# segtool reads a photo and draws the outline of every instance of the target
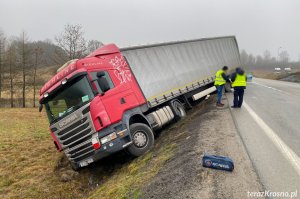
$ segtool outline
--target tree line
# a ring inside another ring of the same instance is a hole
[[[57,68],[66,62],[70,60],[84,57],[104,44],[97,40],[85,40],[83,27],[79,25],[66,24],[62,32],[58,33],[54,38],[54,43],[49,39],[42,41],[33,41],[29,39],[29,35],[23,30],[18,36],[6,36],[3,30],[0,29],[0,107],[36,107],[38,94],[36,93],[48,79],[55,74]],[[261,55],[255,56],[243,50],[240,53],[241,61],[244,67],[250,70],[261,69],[265,69],[272,70],[276,67],[285,67],[295,63],[290,62],[288,51],[281,50],[276,57],[272,56],[268,49]],[[296,65],[299,65],[300,60]],[[45,77],[46,73],[49,76]]]
[[[29,39],[29,35],[23,30],[18,36],[7,36],[4,31],[0,28],[0,107],[35,107],[37,104],[38,91],[47,79],[44,77],[46,73],[51,77],[59,66],[72,59],[84,57],[104,44],[97,40],[86,40],[84,36],[84,31],[82,26],[78,24],[74,25],[70,24],[66,24],[63,31],[57,34],[54,38],[54,43],[49,39],[42,41],[33,41]]]
[[[272,56],[269,50],[265,50],[263,54],[264,55],[259,55],[255,56],[251,53],[247,53],[245,50],[241,50],[240,54],[240,58],[243,66],[246,67],[251,70],[259,69],[268,70],[274,70],[275,67],[280,67],[280,68],[284,67],[288,67],[292,65],[299,65],[299,63],[291,62],[289,56],[288,52],[285,50],[279,51],[277,56],[276,57]]]

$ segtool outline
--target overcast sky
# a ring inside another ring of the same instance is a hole
[[[96,39],[106,43],[115,43],[121,47],[131,45],[188,39],[229,35],[236,35],[240,48],[255,54],[263,54],[264,50],[269,49],[273,56],[277,56],[278,47],[282,46],[282,50],[287,50],[293,60],[298,60],[300,53],[300,0],[0,0],[0,28],[8,35],[18,35],[23,29],[27,32],[31,40],[43,40],[47,38],[52,39],[62,31],[66,23],[80,24],[84,27],[86,39]]]

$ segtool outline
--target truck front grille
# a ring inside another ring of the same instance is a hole
[[[78,119],[73,122],[67,126],[63,128],[59,128],[59,122],[51,126],[51,130],[55,135],[62,147],[66,155],[71,161],[76,162],[80,161],[88,157],[93,155],[95,151],[92,144],[91,139],[92,139],[92,135],[95,131],[93,127],[92,121],[91,119],[90,112],[85,110],[90,107],[87,104],[67,117],[70,117],[76,113]]]

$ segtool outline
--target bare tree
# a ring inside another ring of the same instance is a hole
[[[26,67],[28,66],[29,62],[30,50],[28,46],[28,38],[27,34],[23,31],[21,34],[21,36],[19,38],[19,45],[18,52],[19,50],[20,59],[21,63],[20,63],[22,70],[22,107],[24,108],[26,105]]]
[[[258,55],[257,57],[256,55],[256,65],[261,66],[265,63],[263,63],[264,61],[262,57],[263,56]]]
[[[82,26],[78,24],[76,25],[66,24],[68,25],[65,25],[64,31],[59,35],[55,37],[55,40],[58,46],[64,51],[67,56],[65,61],[72,59],[79,58],[83,57],[85,54],[87,49],[86,46],[86,42],[84,38],[84,33],[82,29]]]
[[[253,56],[255,55],[249,54],[248,59],[248,65],[252,66],[255,65],[256,62],[256,58]]]
[[[289,60],[289,55],[287,51],[281,51],[279,55],[279,59],[281,63],[287,63]]]
[[[265,50],[264,53],[264,61],[267,65],[270,61],[271,59],[271,54],[269,50]]]
[[[68,56],[64,50],[57,46],[54,51],[54,54],[52,56],[50,55],[51,60],[56,64],[59,65],[65,64],[64,63],[69,60]]]
[[[240,56],[241,62],[244,66],[245,65],[248,63],[248,55],[245,50],[243,50],[240,52]]]
[[[244,50],[243,49],[240,53],[241,62],[246,66],[252,69],[269,69],[273,70],[274,68],[274,66],[285,66],[283,65],[289,63],[289,55],[287,51],[283,51],[279,54],[279,58],[277,60],[274,56],[273,58],[269,50],[265,50],[262,57],[261,55],[254,56],[251,54],[246,54],[248,53]],[[281,65],[279,64],[280,62],[281,64]]]
[[[84,32],[81,25],[73,25],[67,24],[61,34],[55,37],[55,44],[50,41],[52,40],[39,41],[33,42],[29,41],[27,34],[23,31],[18,37],[10,37],[7,41],[2,30],[0,28],[0,99],[1,101],[0,106],[6,106],[17,107],[15,106],[25,107],[28,102],[28,92],[30,89],[30,95],[33,96],[33,106],[36,106],[36,96],[38,95],[36,92],[38,85],[44,83],[45,79],[39,78],[38,69],[42,63],[46,66],[60,65],[70,59],[80,58],[95,50],[104,44],[96,40],[91,40],[87,42],[84,38]],[[4,96],[6,98],[3,101],[8,104],[1,103]],[[33,92],[31,95],[31,90],[33,87]],[[10,98],[10,104],[9,101],[9,96]]]
[[[103,43],[97,40],[91,40],[88,42],[87,49],[87,54],[88,54],[94,51],[104,45]]]
[[[40,57],[43,53],[44,52],[42,48],[38,46],[36,46],[34,50],[35,61],[34,66],[33,81],[33,107],[36,107],[35,103],[36,99],[36,81],[37,69],[39,62]]]
[[[14,88],[13,84],[14,76],[14,71],[16,64],[16,49],[14,44],[13,46],[12,42],[8,47],[6,54],[6,62],[9,68],[9,80],[10,84],[9,88],[10,92],[10,106],[13,107],[14,107]]]
[[[0,100],[1,102],[2,92],[2,84],[3,68],[3,56],[5,49],[5,37],[3,32],[0,28]]]

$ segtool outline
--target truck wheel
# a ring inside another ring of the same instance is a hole
[[[146,125],[142,123],[136,123],[131,125],[130,126],[130,131],[133,143],[127,148],[127,150],[131,155],[136,157],[140,156],[146,152],[151,149],[154,143],[154,136],[152,131],[149,126]]]
[[[172,103],[171,101],[171,106],[175,116],[175,120],[177,120],[177,121],[185,117],[186,116],[186,112],[184,106],[178,101],[173,101]]]

